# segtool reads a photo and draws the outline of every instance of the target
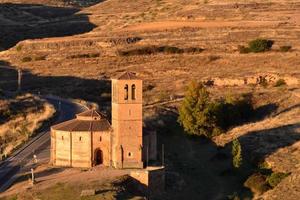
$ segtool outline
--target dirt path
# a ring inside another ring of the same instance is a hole
[[[250,28],[257,27],[274,26],[278,25],[281,21],[217,21],[213,20],[215,21],[162,21],[158,22],[142,23],[135,25],[130,25],[122,29],[122,30],[129,31],[156,31],[169,29],[188,28],[215,28],[236,27],[244,28],[248,27]]]

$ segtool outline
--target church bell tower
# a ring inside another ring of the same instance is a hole
[[[113,129],[112,140],[112,165],[117,168],[143,168],[142,155],[142,146],[143,136],[142,129],[143,125],[142,114],[142,80],[138,79],[134,73],[126,72],[117,78],[112,80],[112,125]]]

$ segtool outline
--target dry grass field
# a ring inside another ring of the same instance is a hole
[[[6,97],[0,96],[0,151],[0,158],[7,156],[14,150],[29,139],[42,125],[46,121],[50,119],[54,115],[55,111],[53,106],[36,96],[29,94],[24,94],[22,95],[12,96]]]
[[[84,170],[73,168],[65,169],[46,167],[48,166],[40,166],[35,170],[37,177],[35,187],[28,186],[28,174],[24,174],[19,179],[15,185],[6,192],[6,195],[11,195],[7,197],[0,195],[1,200],[17,199],[22,200],[45,199],[53,200],[70,199],[83,200],[81,199],[89,200],[104,199],[108,200],[119,199],[127,199],[135,197],[136,200],[144,198],[138,198],[138,193],[134,192],[131,193],[126,191],[130,185],[130,181],[131,181],[127,175],[130,171],[122,170],[116,170],[100,167],[95,168],[92,170]],[[90,189],[96,190],[96,195],[94,196],[81,197],[80,195],[82,190],[92,190]],[[83,181],[82,176],[86,177]]]
[[[223,199],[236,192],[245,193],[245,197],[249,197],[248,193],[242,185],[251,172],[250,166],[238,177],[218,175],[228,168],[228,160],[216,162],[212,159],[219,150],[216,145],[224,146],[228,150],[232,140],[238,138],[250,159],[259,157],[270,164],[273,171],[293,173],[273,189],[263,194],[265,199],[285,199],[283,195],[290,193],[290,199],[299,199],[299,140],[300,32],[300,1],[294,0],[226,0],[222,1],[212,0],[107,0],[88,7],[74,7],[61,1],[39,1],[19,0],[9,4],[0,4],[0,27],[6,30],[0,33],[1,41],[0,60],[13,67],[20,68],[26,71],[23,82],[23,89],[33,92],[50,93],[62,96],[87,100],[99,103],[102,109],[110,103],[110,83],[107,79],[128,70],[136,72],[145,81],[144,96],[144,104],[148,105],[182,97],[186,86],[192,79],[206,82],[213,98],[227,95],[249,93],[253,95],[254,106],[261,109],[259,118],[255,120],[231,129],[226,133],[214,139],[215,144],[196,142],[185,136],[177,125],[176,117],[162,114],[159,108],[152,112],[145,109],[145,117],[159,124],[174,125],[161,130],[175,134],[160,136],[160,142],[167,144],[167,166],[169,170],[169,183],[175,182],[174,186],[168,186],[166,199],[186,198],[195,199]],[[239,46],[258,38],[273,40],[274,44],[271,50],[263,53],[239,53]],[[9,84],[3,84],[0,80],[0,85],[3,89],[10,88]],[[173,105],[168,105],[168,110],[178,107],[178,102]],[[282,46],[292,46],[287,52],[282,50]],[[275,88],[283,79],[285,84]],[[2,76],[6,82],[10,78]]]

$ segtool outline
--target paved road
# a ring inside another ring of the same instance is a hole
[[[38,135],[26,144],[25,143],[24,148],[17,152],[0,165],[0,192],[5,191],[13,182],[15,180],[18,173],[23,168],[31,163],[33,159],[33,155],[37,155],[38,162],[40,163],[49,161],[50,153],[50,136],[49,127],[43,132],[39,133]],[[77,104],[66,101],[61,101],[58,99],[50,97],[45,98],[59,110],[59,114],[58,118],[54,124],[73,118],[75,114],[86,110],[86,108]]]

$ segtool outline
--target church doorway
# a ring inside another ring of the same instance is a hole
[[[103,163],[103,154],[102,150],[98,149],[96,149],[95,152],[95,161],[96,165],[104,164]]]

